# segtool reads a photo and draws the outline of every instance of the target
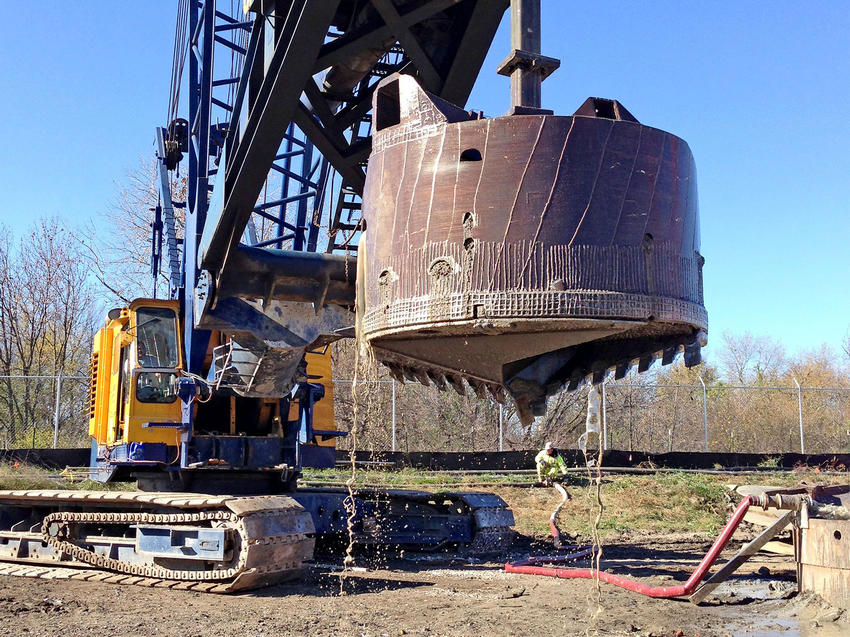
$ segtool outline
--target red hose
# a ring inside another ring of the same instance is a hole
[[[539,563],[554,564],[571,562],[594,554],[598,551],[598,547],[575,545],[567,545],[559,548],[571,550],[571,552],[555,556],[541,556],[529,557],[523,560],[516,561],[511,563],[514,567],[534,565]]]
[[[649,586],[638,581],[601,571],[590,569],[569,569],[528,565],[528,561],[505,564],[505,572],[548,576],[569,579],[596,579],[655,598],[667,598],[688,596],[695,591],[728,542],[749,508],[756,501],[751,497],[747,497],[742,500],[733,515],[703,559],[684,585],[672,586]]]

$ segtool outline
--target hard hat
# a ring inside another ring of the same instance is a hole
[[[554,448],[554,445],[550,442],[546,442],[543,449],[547,451]]]

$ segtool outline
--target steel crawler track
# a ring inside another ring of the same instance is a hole
[[[0,574],[49,579],[71,579],[219,593],[227,593],[274,584],[299,576],[304,561],[313,557],[316,533],[313,518],[303,506],[290,496],[261,496],[241,497],[175,493],[32,490],[24,491],[0,491]],[[355,543],[365,546],[406,545],[411,538],[418,549],[433,550],[454,542],[439,532],[423,543],[419,535],[433,533],[434,525],[453,524],[467,517],[471,538],[455,543],[462,554],[479,555],[503,549],[513,538],[513,513],[498,496],[474,492],[431,493],[415,491],[389,491],[378,493],[359,489],[354,496],[364,500],[364,516],[372,522],[356,524]],[[196,534],[197,541],[216,544],[215,560],[210,554],[187,556],[194,548],[181,537]],[[142,530],[154,530],[164,542],[152,547],[142,539]],[[216,538],[204,540],[200,532],[212,533]]]
[[[225,593],[265,586],[296,577],[301,572],[303,561],[312,557],[315,540],[312,518],[298,503],[286,496],[233,497],[192,494],[157,494],[141,492],[34,491],[0,491],[3,525],[0,529],[0,561],[18,564],[0,564],[0,573],[50,579],[75,579]],[[223,529],[229,539],[222,559],[217,561],[164,559],[133,551],[133,538],[137,525],[188,532],[204,529]]]

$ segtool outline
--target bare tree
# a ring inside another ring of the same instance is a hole
[[[129,303],[134,298],[155,295],[161,298],[168,293],[168,274],[163,267],[154,283],[151,272],[151,243],[155,208],[160,204],[158,186],[160,177],[155,159],[139,162],[138,167],[129,173],[121,185],[111,206],[88,223],[82,231],[75,234],[82,248],[81,252],[93,274],[102,287],[102,294],[111,302]],[[186,178],[175,178],[171,184],[172,199],[180,204],[186,199]],[[177,237],[182,237],[185,217],[184,208],[180,207],[174,210]]]
[[[725,379],[729,382],[743,384],[764,384],[776,379],[780,374],[786,363],[786,357],[784,348],[780,342],[770,337],[764,336],[754,336],[748,332],[738,335],[727,332],[722,337],[723,344],[719,354],[719,358]]]
[[[38,427],[51,431],[53,377],[60,375],[85,375],[87,371],[95,313],[94,295],[87,279],[88,274],[76,243],[57,219],[48,219],[37,224],[14,245],[9,230],[4,230],[5,239],[0,245],[0,377],[0,429],[6,445],[30,442],[21,438],[34,433]],[[64,425],[83,431],[87,414],[79,414],[80,410],[69,409],[64,418]],[[67,384],[65,392],[85,391],[85,386]]]

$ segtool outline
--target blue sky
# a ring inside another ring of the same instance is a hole
[[[544,106],[569,115],[590,95],[619,99],[641,122],[678,134],[690,144],[698,166],[706,301],[714,344],[725,331],[770,335],[794,352],[826,344],[837,347],[850,326],[850,161],[850,15],[845,2],[613,2],[588,5],[560,0],[543,0],[543,53],[563,60],[561,68],[544,83]],[[6,159],[0,173],[0,220],[20,235],[34,217],[53,213],[79,224],[109,207],[122,179],[152,152],[153,127],[165,123],[176,3],[162,0],[126,3],[49,1],[35,16],[20,21],[0,39],[0,82],[5,94],[0,104]],[[496,116],[508,108],[508,80],[494,73],[508,50],[507,14],[468,105]]]

